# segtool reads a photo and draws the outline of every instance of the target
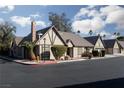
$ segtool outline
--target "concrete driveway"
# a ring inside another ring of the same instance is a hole
[[[57,64],[45,65],[44,66],[40,65],[23,65],[3,60],[0,59],[0,87],[21,87],[25,88],[39,87],[37,88],[44,87],[59,87],[70,86],[78,84],[82,84],[99,81],[113,79],[124,78],[124,57],[117,57],[115,58],[104,59],[92,60],[88,60],[81,62],[73,62]],[[122,84],[122,87],[124,87],[124,84]]]

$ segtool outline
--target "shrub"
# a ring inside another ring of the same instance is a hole
[[[60,59],[61,55],[62,57],[67,50],[67,47],[62,45],[53,45],[55,46],[51,47],[52,52],[54,56],[56,59]]]
[[[92,53],[94,57],[95,57],[99,56],[99,52],[97,50],[93,50]]]
[[[92,56],[92,54],[88,52],[84,52],[84,54],[83,52],[81,56],[84,57],[88,57],[90,60]]]
[[[105,50],[100,51],[102,52],[102,57],[106,56],[105,55]]]
[[[71,58],[71,57],[67,55],[63,58],[66,60],[70,60]]]

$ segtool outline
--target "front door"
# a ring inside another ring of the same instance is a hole
[[[70,55],[68,56],[73,57],[73,49],[74,48],[71,47],[67,48],[67,55]]]
[[[48,45],[46,43],[45,48],[43,44],[42,46],[42,50],[41,57],[42,60],[50,60],[50,45]]]

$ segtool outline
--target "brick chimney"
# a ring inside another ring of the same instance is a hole
[[[31,23],[31,39],[33,43],[36,39],[36,35],[35,26],[35,22],[33,20]]]

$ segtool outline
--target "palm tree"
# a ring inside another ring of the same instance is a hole
[[[117,39],[120,35],[120,33],[118,32],[114,32],[114,35]]]
[[[114,32],[114,36],[115,35],[118,33]]]
[[[104,34],[103,37],[104,38],[107,36]]]
[[[117,34],[117,37],[121,36],[120,35],[119,31]]]
[[[80,34],[80,30],[78,30],[77,33]]]
[[[90,37],[93,33],[93,31],[91,29],[89,32]]]
[[[25,41],[23,44],[26,48],[28,51],[28,56],[30,60],[35,60],[36,58],[35,53],[34,55],[34,50],[35,44],[36,43],[32,42]]]

